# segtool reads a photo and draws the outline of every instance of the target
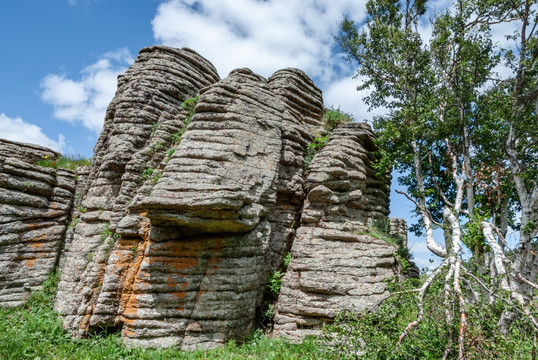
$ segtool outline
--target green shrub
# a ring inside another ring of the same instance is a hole
[[[340,110],[340,108],[335,109],[332,107],[325,110],[325,113],[323,117],[324,126],[326,130],[331,131],[341,124],[347,123],[353,121],[353,116]]]
[[[304,169],[307,170],[311,162],[314,157],[326,144],[329,138],[330,134],[325,135],[327,136],[319,136],[315,138],[313,142],[309,144],[307,148],[307,152],[305,158]]]
[[[281,288],[281,282],[284,275],[284,272],[279,271],[275,270],[271,275],[267,281],[266,285],[268,290],[272,295],[276,297],[279,293]]]
[[[417,318],[417,293],[408,291],[418,286],[410,280],[401,283],[393,282],[388,284],[389,291],[393,294],[376,309],[368,308],[360,312],[344,312],[338,315],[334,323],[325,327],[320,342],[325,358],[382,360],[391,359],[442,359],[447,345],[451,345],[447,359],[457,359],[459,322],[460,317],[456,300],[450,296],[448,305],[454,320],[452,324],[447,324],[445,318],[444,291],[443,282],[447,271],[431,284],[424,301],[424,319],[397,345],[399,338],[406,326]],[[498,324],[500,314],[509,305],[501,299],[494,305],[483,299],[467,306],[466,310],[467,314],[468,326],[465,336],[466,359],[531,359],[533,327],[519,311],[515,311],[515,317],[507,333],[503,334]]]
[[[175,133],[172,136],[172,143],[177,144],[175,143],[179,143],[180,139],[187,127],[191,122],[194,115],[194,109],[196,105],[199,98],[198,94],[197,96],[188,99],[183,102],[181,106],[184,110],[186,110],[188,114],[186,118],[183,120],[184,126]]]
[[[144,169],[142,173],[142,177],[145,181],[146,180],[151,177],[152,173],[153,175],[154,169],[151,167],[147,167],[149,168]]]
[[[193,97],[185,100],[182,104],[181,107],[189,113],[189,116],[192,116],[194,112],[194,109],[199,99],[199,95],[197,95]]]

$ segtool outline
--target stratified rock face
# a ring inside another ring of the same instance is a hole
[[[203,88],[219,80],[217,72],[209,62],[192,50],[157,46],[142,49],[134,64],[118,80],[118,90],[107,110],[104,127],[94,151],[92,168],[85,181],[86,189],[76,189],[83,195],[78,215],[79,217],[66,258],[55,306],[59,313],[64,316],[64,326],[78,331],[81,336],[90,330],[90,319],[102,290],[106,265],[120,235],[115,231],[118,222],[124,217],[128,205],[142,188],[150,169],[157,169],[172,145],[173,135],[184,126],[183,120],[188,115],[181,105],[186,99],[194,96]],[[95,322],[110,326],[114,324],[116,309],[110,310]],[[113,309],[116,299],[109,291],[108,307]],[[134,264],[126,264],[130,269]]]
[[[389,232],[392,237],[396,238],[400,238],[402,241],[402,246],[407,247],[408,234],[407,223],[404,219],[398,218],[390,218],[389,221]]]
[[[131,214],[120,222],[118,230],[122,236],[119,242],[125,244],[112,254],[105,278],[115,270],[114,278],[122,283],[117,321],[123,323],[123,336],[127,344],[146,346],[175,346],[187,350],[221,345],[231,338],[246,338],[251,328],[257,307],[260,303],[266,278],[280,263],[285,249],[289,246],[290,236],[278,236],[284,227],[289,231],[294,220],[298,218],[300,205],[304,196],[302,174],[303,160],[302,156],[311,137],[308,124],[303,117],[289,111],[288,99],[277,95],[279,87],[246,69],[234,70],[226,79],[202,91],[191,123],[149,196],[139,193],[130,207]],[[318,115],[318,122],[310,121],[319,126],[323,110],[320,92],[302,72],[290,69],[281,82],[301,94],[308,85],[314,102],[310,105]],[[292,196],[294,206],[288,207],[278,201],[280,196]],[[126,260],[139,266],[134,270],[123,270]],[[287,177],[290,165],[296,167],[297,177]],[[137,248],[135,255],[127,250],[133,243]],[[285,142],[296,136],[294,148]]]
[[[0,139],[0,306],[14,307],[23,304],[27,299],[31,291],[40,290],[43,282],[49,278],[57,263],[65,232],[75,189],[75,174],[67,170],[61,170],[35,165],[37,161],[46,159],[52,161],[60,155],[49,149],[35,145],[18,143]]]
[[[368,227],[375,225],[376,221],[387,221],[389,182],[387,178],[378,178],[371,164],[375,148],[372,142],[373,136],[368,124],[350,123],[339,127],[334,131],[327,144],[313,159],[308,169],[307,186],[308,195],[305,201],[300,225],[291,250],[292,258],[286,274],[282,282],[275,319],[275,333],[299,341],[305,336],[317,334],[323,323],[331,321],[336,315],[344,310],[361,310],[386,295],[385,280],[395,275],[394,247],[368,234]]]
[[[237,69],[221,82],[209,62],[190,50],[158,47],[142,50],[136,62],[120,79],[117,93],[108,110],[104,129],[95,150],[94,163],[86,179],[79,217],[67,255],[55,307],[64,316],[64,325],[80,337],[100,328],[121,328],[125,343],[136,346],[173,346],[189,349],[218,346],[233,338],[244,338],[249,332],[254,319],[256,307],[260,305],[267,276],[280,265],[284,252],[290,247],[304,197],[304,154],[316,127],[321,126],[323,107],[321,93],[304,73],[295,69],[285,69],[274,74],[269,81],[245,69]],[[182,101],[200,93],[191,123],[178,141],[174,137],[188,115],[181,107]]]
[[[237,69],[221,80],[213,66],[193,50],[157,46],[143,49],[133,65],[118,80],[118,90],[107,110],[104,127],[96,146],[91,169],[79,168],[76,173],[36,166],[35,161],[59,155],[37,146],[0,141],[0,305],[14,306],[22,303],[28,291],[38,289],[56,265],[62,272],[55,307],[74,336],[86,336],[103,329],[120,330],[125,343],[132,346],[175,347],[187,350],[220,346],[231,338],[244,339],[252,327],[256,310],[260,308],[269,274],[280,268],[284,254],[291,249],[292,259],[278,300],[275,333],[297,339],[314,332],[343,309],[360,310],[387,292],[382,281],[394,275],[394,247],[368,234],[368,228],[387,221],[389,178],[378,178],[371,164],[375,148],[371,129],[365,124],[348,124],[335,129],[324,149],[313,158],[306,175],[304,155],[321,124],[324,111],[321,92],[307,75],[298,69],[282,69],[266,80],[247,69]],[[405,223],[390,221],[391,234],[406,235]],[[193,113],[181,105],[199,94]],[[61,244],[65,244],[65,252],[59,256]]]
[[[268,87],[265,80],[246,69],[234,71],[225,79],[203,92],[198,102],[194,119],[165,169],[164,173],[149,195],[140,202],[136,201],[133,207],[146,209],[152,224],[178,227],[185,233],[242,233],[252,230],[267,213],[267,203],[276,203],[275,179],[277,175],[281,144],[281,118],[286,109]]]

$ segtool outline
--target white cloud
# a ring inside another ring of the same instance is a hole
[[[33,124],[28,123],[19,117],[11,118],[3,113],[0,113],[0,136],[5,139],[13,141],[38,144],[60,152],[64,151],[66,143],[65,142],[65,138],[63,134],[58,134],[58,140],[53,140],[51,139],[43,133],[41,128]]]
[[[165,44],[177,47],[189,47],[197,51],[213,63],[223,77],[236,67],[248,67],[263,76],[268,77],[276,70],[287,67],[296,67],[305,71],[323,86],[333,81],[337,73],[341,57],[332,55],[331,49],[334,44],[333,38],[337,33],[343,14],[349,14],[355,19],[361,19],[364,15],[365,1],[345,0],[333,0],[330,4],[317,0],[271,0],[267,1],[247,0],[207,0],[203,1],[185,0],[169,0],[160,5],[152,23],[155,38]]]
[[[117,75],[123,73],[134,60],[127,49],[121,49],[116,51],[104,54],[97,62],[84,68],[81,72],[82,76],[77,80],[70,79],[65,75],[49,74],[42,81],[41,86],[43,90],[42,95],[42,100],[54,107],[53,117],[73,123],[81,123],[85,127],[97,133],[101,131],[107,106],[112,99],[117,87]]]

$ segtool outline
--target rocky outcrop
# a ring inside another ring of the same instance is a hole
[[[315,331],[343,309],[361,309],[387,292],[382,281],[394,275],[394,247],[368,233],[371,226],[387,221],[389,177],[377,177],[372,167],[374,135],[366,124],[348,124],[335,129],[324,149],[314,157],[305,173],[305,153],[322,125],[324,110],[321,92],[307,75],[298,69],[277,70],[268,80],[247,69],[235,69],[222,81],[211,63],[192,50],[156,46],[142,49],[134,64],[118,80],[118,90],[107,110],[104,127],[94,151],[92,167],[77,169],[75,188],[75,173],[32,166],[39,159],[58,155],[37,147],[14,151],[10,143],[0,144],[0,174],[10,174],[0,184],[6,210],[1,213],[0,232],[0,269],[15,265],[22,272],[38,255],[51,260],[25,281],[0,270],[0,301],[16,306],[22,293],[37,288],[56,265],[63,271],[54,307],[64,319],[64,327],[80,338],[101,331],[121,331],[125,343],[131,346],[178,347],[186,350],[219,346],[231,339],[245,339],[263,302],[266,281],[275,270],[281,270],[282,259],[291,247],[292,258],[278,302],[275,332],[295,339]],[[404,225],[394,221],[392,233],[405,233]],[[26,192],[24,176],[39,184]],[[59,259],[56,245],[65,243],[65,250]],[[31,163],[14,158],[16,151]]]
[[[49,149],[35,145],[18,143],[0,139],[0,306],[14,307],[24,303],[32,291],[40,290],[44,281],[48,279],[57,264],[67,226],[75,189],[75,174],[71,171],[36,165],[36,162],[51,163],[60,155]]]
[[[80,335],[88,334],[92,327],[115,327],[120,283],[107,280],[117,274],[114,268],[105,282],[105,273],[112,254],[123,248],[124,242],[116,243],[120,236],[116,229],[119,221],[124,217],[130,203],[139,191],[145,191],[143,184],[147,181],[149,170],[157,169],[174,142],[173,135],[183,128],[187,113],[181,106],[186,99],[194,96],[203,88],[219,80],[217,72],[210,63],[192,50],[157,46],[142,49],[134,64],[118,80],[118,90],[107,110],[104,127],[94,151],[93,164],[85,182],[86,188],[80,190],[82,197],[79,221],[76,225],[60,282],[55,307],[64,317],[64,326],[73,330]],[[123,268],[133,270],[137,264],[126,262]],[[130,252],[136,253],[136,243],[129,246]]]
[[[142,215],[140,228],[121,230],[122,239],[133,238],[145,251],[138,250],[139,271],[130,279],[130,295],[120,304],[124,338],[129,345],[176,346],[189,350],[198,347],[213,347],[224,343],[230,338],[244,338],[249,332],[254,319],[256,307],[260,303],[266,278],[280,263],[285,250],[290,244],[294,221],[298,218],[303,196],[303,154],[312,136],[307,121],[319,126],[323,110],[320,92],[302,71],[285,70],[268,81],[246,69],[234,70],[226,79],[202,91],[191,123],[149,196],[138,196],[129,209]],[[300,101],[317,114],[317,121],[289,111],[296,101]],[[277,95],[282,88],[277,80],[299,99]],[[292,200],[278,201],[291,195]],[[139,223],[131,216],[133,225]]]
[[[387,177],[378,177],[371,165],[375,148],[372,141],[373,135],[368,125],[359,123],[344,124],[335,130],[324,148],[313,159],[308,170],[307,187],[308,192],[302,214],[301,223],[291,250],[292,257],[286,274],[282,281],[282,288],[278,299],[274,330],[276,335],[282,335],[298,341],[308,335],[318,334],[323,323],[330,322],[339,313],[345,310],[361,310],[387,294],[384,281],[395,275],[394,247],[383,240],[371,235],[369,229],[380,221],[387,221],[389,182]]]

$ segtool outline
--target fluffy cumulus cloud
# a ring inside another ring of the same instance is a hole
[[[3,113],[0,113],[0,133],[2,138],[13,141],[38,144],[60,152],[64,151],[66,143],[65,142],[65,138],[61,133],[58,137],[58,140],[54,140],[45,135],[40,127],[26,122],[19,117],[11,118]]]
[[[75,123],[80,123],[85,127],[97,133],[101,131],[107,106],[112,99],[116,90],[118,74],[123,73],[134,60],[127,49],[121,49],[114,52],[106,53],[97,62],[84,68],[79,79],[70,79],[66,75],[51,74],[46,76],[42,81],[41,86],[43,90],[42,95],[42,100],[54,107],[54,118]]]
[[[267,77],[280,68],[295,67],[302,69],[322,85],[333,82],[340,68],[341,58],[333,53],[334,43],[333,37],[338,32],[338,25],[345,13],[358,20],[364,16],[365,1],[347,0],[334,0],[330,2],[315,0],[206,0],[202,1],[188,0],[170,0],[161,3],[152,22],[155,39],[163,43],[178,47],[189,47],[197,51],[213,63],[223,77],[236,67],[247,67],[263,76]]]

